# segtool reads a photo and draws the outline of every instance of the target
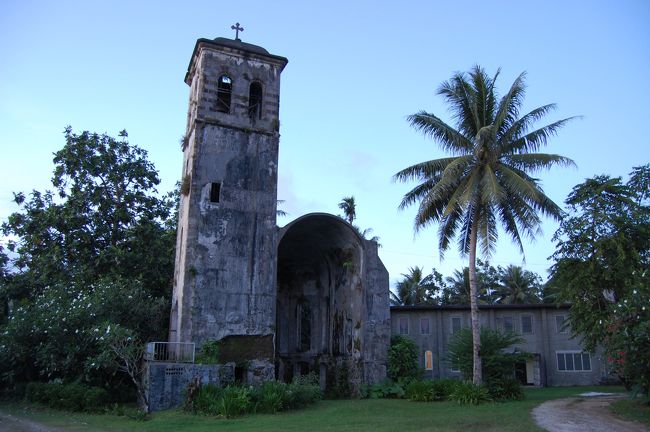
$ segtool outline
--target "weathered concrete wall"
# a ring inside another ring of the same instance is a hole
[[[389,274],[378,255],[378,246],[376,242],[364,240],[365,262],[366,263],[364,279],[366,316],[363,322],[363,337],[365,342],[363,355],[365,378],[365,383],[376,383],[386,378],[388,359],[388,348],[390,344],[391,331],[390,322],[389,289]]]
[[[233,363],[224,365],[204,365],[180,363],[169,363],[145,362],[145,370],[143,376],[143,381],[149,403],[149,409],[153,412],[177,407],[183,404],[185,399],[185,392],[190,382],[197,378],[202,385],[212,384],[223,387],[234,382],[235,365]]]
[[[390,333],[388,299],[388,275],[378,256],[376,243],[364,239],[347,222],[333,215],[317,213],[303,216],[280,230],[278,250],[278,283],[276,345],[278,377],[287,381],[296,375],[314,371],[320,378],[322,389],[330,389],[343,373],[353,393],[365,382],[375,382],[385,378],[388,342]]]

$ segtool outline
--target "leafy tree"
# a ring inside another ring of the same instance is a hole
[[[165,313],[171,292],[178,198],[178,190],[159,199],[156,189],[159,181],[155,168],[147,159],[146,151],[128,143],[126,132],[121,132],[119,139],[88,132],[76,134],[68,127],[64,132],[66,143],[54,156],[53,191],[32,191],[28,196],[18,192],[14,198],[20,208],[2,224],[2,233],[8,240],[9,254],[0,253],[2,268],[0,298],[5,306],[6,320],[0,323],[0,362],[5,366],[0,381],[7,383],[32,379],[97,380],[104,382],[113,379],[110,374],[101,377],[86,366],[85,361],[100,351],[96,334],[97,323],[106,322],[127,328],[143,340],[158,338],[166,333],[167,317]]]
[[[83,378],[101,383],[111,379],[112,371],[97,370],[86,360],[100,353],[99,344],[103,335],[98,324],[103,322],[123,325],[145,340],[156,338],[165,328],[167,319],[167,299],[154,297],[137,281],[116,281],[102,280],[89,286],[67,285],[55,285],[47,287],[30,302],[23,302],[16,307],[0,334],[0,359],[4,371],[0,380],[9,383],[39,379],[47,380],[60,379],[71,381]]]
[[[89,283],[108,275],[140,279],[147,288],[159,295],[168,295],[173,273],[173,250],[175,243],[175,220],[172,213],[178,196],[170,195],[160,200],[155,194],[159,181],[156,170],[146,157],[146,151],[128,143],[126,131],[121,131],[119,141],[109,136],[86,132],[76,135],[69,126],[65,131],[66,144],[54,157],[55,168],[52,181],[55,191],[32,191],[29,201],[23,193],[15,193],[15,202],[22,207],[21,211],[12,214],[2,226],[4,236],[19,239],[8,243],[8,249],[18,255],[10,263],[15,270],[8,283],[9,297],[17,299],[33,297],[50,284],[76,282]]]
[[[519,266],[511,265],[505,268],[499,267],[499,279],[500,285],[496,292],[497,302],[503,304],[515,304],[538,303],[541,301],[541,280],[540,276],[533,272],[524,269]]]
[[[564,219],[554,237],[556,248],[553,257],[557,263],[551,268],[550,285],[556,290],[561,300],[572,304],[569,318],[573,333],[583,336],[586,348],[592,350],[601,343],[612,358],[616,360],[625,379],[640,386],[645,393],[650,392],[650,373],[642,372],[650,370],[650,352],[647,348],[650,337],[650,305],[650,271],[650,207],[648,203],[648,179],[650,175],[650,165],[635,167],[628,182],[624,184],[621,178],[602,175],[589,179],[574,187],[566,201],[571,211],[571,216]]]
[[[137,333],[130,329],[117,324],[105,323],[101,328],[102,336],[99,342],[99,354],[92,361],[91,365],[121,372],[127,374],[136,388],[138,394],[139,404],[142,408],[144,412],[149,412],[149,403],[142,378],[143,378],[144,366],[143,360],[144,352],[143,342],[139,338]]]
[[[420,372],[418,365],[419,351],[418,346],[410,338],[400,335],[396,335],[391,338],[391,342],[388,353],[388,369],[387,374],[389,378],[395,381],[407,381],[419,378]]]
[[[476,268],[477,248],[480,243],[482,255],[488,257],[495,248],[499,223],[523,253],[522,236],[532,238],[539,232],[540,222],[539,213],[559,220],[563,211],[543,192],[538,180],[532,174],[556,165],[567,166],[574,164],[570,159],[557,155],[538,153],[539,148],[547,144],[548,139],[571,119],[564,119],[533,130],[533,124],[554,109],[554,104],[545,105],[519,117],[525,91],[525,74],[521,74],[502,98],[498,98],[495,83],[499,72],[491,79],[480,66],[476,66],[468,73],[458,73],[441,85],[438,91],[450,105],[456,128],[449,125],[435,115],[422,111],[408,117],[411,126],[436,140],[444,150],[451,152],[454,156],[423,162],[409,167],[395,174],[394,179],[405,182],[415,180],[421,182],[403,197],[399,207],[403,209],[419,201],[415,224],[416,231],[434,223],[439,223],[439,246],[441,257],[448,248],[453,238],[458,237],[459,252],[469,256],[469,275],[471,314],[474,348],[474,384],[482,383],[481,371]]]
[[[442,275],[434,269],[431,274],[424,276],[423,269],[417,266],[410,268],[408,273],[402,274],[403,279],[396,284],[396,292],[390,291],[390,299],[392,305],[413,305],[438,304],[438,294],[441,290],[443,285],[442,279]]]

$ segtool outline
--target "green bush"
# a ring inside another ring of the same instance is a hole
[[[415,380],[417,381],[413,381],[407,386],[405,394],[407,398],[411,401],[422,402],[429,402],[440,399],[436,394],[436,390],[433,381],[428,380],[424,381],[419,381]]]
[[[484,402],[487,402],[491,400],[489,393],[486,387],[482,386],[477,386],[470,382],[462,382],[457,384],[450,396],[450,400],[457,402],[462,405],[478,405]]]
[[[435,399],[443,401],[451,399],[451,395],[459,384],[462,382],[452,379],[441,379],[433,381],[434,391],[436,395],[439,399]]]
[[[201,347],[196,357],[196,363],[203,364],[218,364],[219,362],[220,350],[219,341],[213,341],[206,341]]]
[[[71,411],[83,411],[84,409],[85,398],[88,387],[77,383],[71,383],[60,387],[59,397],[50,401],[50,404],[53,408]]]
[[[420,377],[421,373],[418,366],[419,350],[415,342],[404,336],[396,335],[391,338],[391,343],[388,354],[388,377],[394,381],[405,380],[409,381]]]
[[[298,409],[303,408],[316,402],[322,398],[322,394],[319,385],[316,384],[302,383],[298,381],[288,385],[288,393],[289,395],[286,409]]]
[[[378,383],[372,384],[367,391],[368,397],[371,399],[390,398],[393,399],[403,398],[405,395],[405,391],[403,382],[395,382],[389,379],[385,379]]]
[[[413,381],[406,387],[405,396],[412,401],[425,402],[451,400],[451,395],[461,382],[453,379],[434,380],[433,381],[429,380],[419,381],[420,380]]]
[[[287,386],[286,384],[276,381],[268,381],[261,386],[253,390],[252,395],[252,401],[255,406],[255,410],[256,412],[273,414],[289,406],[289,396]]]
[[[491,398],[496,401],[518,400],[522,400],[524,397],[523,391],[519,382],[515,379],[510,378],[508,379],[493,380],[485,384],[486,385]]]
[[[201,385],[188,387],[188,393],[184,408],[187,411],[199,414],[231,418],[255,412],[272,414],[280,411],[301,408],[313,403],[322,398],[319,386],[315,384],[311,384],[305,380],[298,380],[291,384],[274,381],[269,381],[258,387],[230,386],[223,388],[213,385]]]
[[[232,386],[228,386],[222,390],[223,392],[220,399],[218,405],[220,415],[226,418],[231,418],[240,416],[252,412],[251,393],[247,387]]]
[[[30,402],[34,402],[43,404],[55,409],[74,411],[84,411],[95,412],[100,411],[106,407],[109,399],[109,396],[106,390],[98,387],[92,387],[77,383],[61,384],[63,383],[47,383],[31,382],[26,386],[25,395],[25,399]]]
[[[200,387],[196,392],[192,401],[191,405],[186,404],[186,409],[195,413],[218,416],[220,414],[219,409],[219,402],[223,393],[223,389],[215,385],[206,385]]]

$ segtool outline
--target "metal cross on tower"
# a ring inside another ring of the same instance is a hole
[[[244,28],[239,25],[241,24],[237,22],[236,25],[231,26],[231,30],[232,29],[236,31],[236,36],[235,40],[240,41],[238,35],[240,31],[244,32]]]

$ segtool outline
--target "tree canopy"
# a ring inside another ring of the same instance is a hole
[[[1,273],[0,297],[5,312],[0,333],[0,359],[6,371],[0,378],[7,383],[28,379],[89,379],[110,376],[110,371],[95,371],[87,360],[98,354],[100,338],[99,327],[124,326],[144,341],[166,335],[168,301],[171,293],[176,224],[177,192],[159,198],[156,187],[159,183],[158,175],[146,152],[128,142],[126,132],[122,130],[118,139],[85,131],[76,135],[69,126],[64,132],[65,146],[54,154],[53,191],[32,191],[29,195],[15,193],[15,202],[21,207],[2,224],[2,234],[8,239],[7,252],[0,255]]]
[[[633,168],[628,181],[624,184],[621,178],[601,175],[589,179],[574,187],[566,201],[570,210],[570,216],[564,219],[554,237],[556,249],[549,283],[560,300],[572,303],[570,321],[573,332],[583,338],[587,349],[603,346],[623,377],[641,386],[645,394],[650,391],[650,295],[650,220],[649,192],[650,165]]]

